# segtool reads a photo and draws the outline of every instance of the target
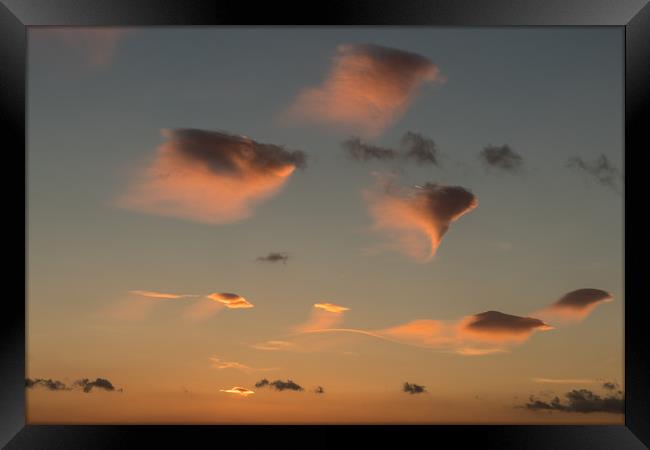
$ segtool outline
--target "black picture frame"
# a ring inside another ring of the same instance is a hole
[[[650,443],[650,353],[646,330],[645,298],[640,297],[639,278],[631,274],[633,254],[641,252],[641,220],[632,220],[633,190],[635,200],[645,197],[639,178],[632,177],[632,157],[639,167],[640,156],[650,148],[646,123],[650,102],[650,6],[646,0],[331,0],[322,3],[278,4],[274,2],[159,0],[0,0],[0,123],[4,130],[4,143],[13,142],[13,150],[5,149],[5,154],[25,152],[15,165],[25,164],[25,196],[21,207],[14,183],[5,187],[10,208],[26,212],[27,192],[25,115],[26,85],[26,27],[42,25],[71,26],[246,25],[406,25],[457,26],[612,26],[625,28],[625,312],[625,426],[330,426],[278,426],[41,426],[25,424],[25,317],[26,283],[5,299],[0,330],[0,351],[2,358],[0,385],[0,444],[10,449],[27,448],[33,449],[124,448],[146,443],[146,447],[164,446],[189,447],[200,441],[216,446],[228,439],[247,442],[256,435],[265,441],[298,448],[341,445],[341,434],[360,434],[365,445],[416,442],[432,443],[453,442],[454,447],[479,446],[483,448],[622,449],[646,448]],[[21,221],[7,213],[5,223],[9,225],[8,241],[20,233]],[[23,222],[24,256],[28,245],[25,213]],[[10,277],[10,285],[19,285]]]

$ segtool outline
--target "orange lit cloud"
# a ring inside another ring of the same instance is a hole
[[[277,368],[254,368],[244,364],[238,362],[230,361],[225,361],[219,358],[215,357],[211,357],[210,360],[214,368],[219,370],[230,369],[239,370],[246,373],[249,373],[257,371],[268,371],[277,370]]]
[[[164,299],[178,299],[185,298],[198,297],[198,295],[190,294],[173,294],[154,291],[140,290],[131,290],[130,293],[146,297]]]
[[[350,310],[348,308],[330,303],[316,303],[312,311],[310,319],[305,323],[294,328],[294,331],[299,333],[330,328],[342,321],[344,311]]]
[[[47,39],[51,42],[56,42],[64,46],[86,64],[98,67],[105,66],[111,63],[116,55],[119,43],[129,30],[122,28],[69,27],[63,28],[46,28],[31,30],[29,32]]]
[[[226,307],[222,304],[203,298],[193,303],[185,308],[182,314],[183,318],[192,321],[203,321],[208,319],[216,314]]]
[[[378,182],[374,187],[363,192],[364,199],[374,222],[373,229],[386,233],[393,241],[392,247],[419,261],[426,262],[433,258],[442,239],[453,222],[477,206],[478,202],[475,196],[466,189],[456,186],[444,186],[433,183],[427,183],[421,186],[405,188],[397,186],[388,178],[378,175]]]
[[[241,396],[246,397],[255,393],[254,391],[241,387],[234,387],[230,389],[220,389],[221,392],[224,392],[234,394]]]
[[[206,297],[211,300],[218,302],[224,305],[230,309],[236,309],[251,308],[255,306],[248,302],[245,298],[238,295],[239,294],[225,293],[214,293],[207,296]]]
[[[353,130],[367,136],[376,136],[401,116],[407,109],[421,84],[443,81],[437,66],[421,55],[400,50],[369,44],[353,45],[347,44],[338,47],[328,76],[321,86],[304,89],[298,96],[289,111],[289,116],[296,120],[323,123]]]
[[[614,301],[611,294],[603,290],[586,288],[572,291],[566,294],[551,305],[538,313],[540,316],[561,321],[580,321],[589,315],[600,303]]]
[[[251,347],[260,350],[274,351],[281,350],[288,350],[292,349],[295,345],[293,342],[280,340],[271,340],[262,342],[251,345]]]
[[[561,379],[539,378],[532,378],[531,380],[536,383],[557,384],[587,384],[596,383],[596,380],[586,379]]]
[[[117,206],[132,210],[153,214],[180,218],[210,224],[221,224],[241,220],[251,216],[256,205],[279,192],[295,169],[305,165],[305,154],[300,151],[290,151],[281,146],[259,143],[246,137],[227,134],[222,132],[193,129],[163,130],[167,141],[159,147],[152,162],[137,174],[136,179],[127,190],[116,202]]]

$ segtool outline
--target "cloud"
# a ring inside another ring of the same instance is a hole
[[[321,386],[317,386],[314,390],[313,392],[317,394],[324,394],[325,392],[324,388]]]
[[[584,288],[569,292],[551,305],[539,312],[539,315],[551,319],[570,321],[579,321],[586,317],[601,303],[614,301],[612,295],[604,290],[588,288]]]
[[[88,393],[94,388],[102,389],[108,391],[113,391],[116,389],[113,385],[109,380],[101,378],[97,378],[96,380],[92,381],[88,379],[84,378],[75,382],[75,385],[81,387],[84,392]]]
[[[392,247],[419,261],[424,262],[431,260],[452,223],[468,212],[474,209],[478,204],[477,198],[468,190],[459,186],[445,186],[433,183],[407,188],[396,186],[392,181],[383,176],[378,176],[378,181],[374,187],[363,192],[363,196],[374,222],[373,229],[386,233],[393,241]]]
[[[461,335],[467,338],[495,342],[504,342],[513,341],[518,342],[527,340],[534,331],[541,330],[549,330],[553,328],[539,319],[528,317],[522,317],[503,313],[496,311],[489,311],[471,316],[462,320],[459,326],[459,330]]]
[[[245,373],[250,373],[258,371],[268,371],[277,370],[277,368],[255,368],[238,362],[221,360],[220,358],[215,357],[211,357],[210,360],[213,368],[220,370],[228,369],[232,369],[239,370]]]
[[[602,388],[610,391],[614,390],[618,388],[618,384],[614,382],[605,382],[602,384]]]
[[[177,129],[162,131],[168,141],[159,147],[152,162],[137,174],[136,178],[124,194],[116,200],[116,205],[123,208],[152,214],[174,217],[209,224],[220,224],[234,222],[250,217],[256,205],[278,193],[296,168],[304,168],[306,157],[302,151],[292,151],[277,145],[259,143],[249,138],[220,132],[195,129]]]
[[[252,348],[260,350],[274,351],[281,350],[287,350],[291,349],[296,345],[292,342],[280,340],[270,340],[268,341],[262,342],[251,345]]]
[[[412,132],[409,131],[403,135],[401,142],[405,149],[404,157],[408,159],[413,159],[419,164],[432,164],[439,167],[440,166],[439,155],[439,151],[434,141],[418,133]]]
[[[280,261],[286,264],[289,258],[289,254],[282,252],[272,252],[265,256],[261,256],[257,258],[257,261],[266,262],[272,262],[270,263],[280,262]]]
[[[324,303],[318,303],[314,304],[314,307],[317,308],[322,309],[329,312],[336,313],[341,313],[349,310],[349,308],[338,305],[331,303],[326,302]]]
[[[396,49],[369,44],[348,44],[338,46],[329,74],[320,87],[303,89],[289,110],[289,116],[295,120],[328,124],[354,130],[366,136],[376,136],[399,118],[405,112],[419,88],[423,84],[444,81],[440,74],[437,66],[428,59],[420,55]]]
[[[34,379],[26,378],[25,383],[26,388],[34,388],[40,386],[47,388],[49,390],[55,391],[70,390],[71,388],[67,387],[65,383],[57,380],[36,378]]]
[[[229,293],[214,293],[207,296],[206,297],[211,300],[218,302],[224,305],[230,309],[234,309],[251,308],[255,306],[250,303],[243,297],[237,294]]]
[[[416,394],[425,393],[426,391],[425,386],[414,384],[416,383],[411,383],[405,382],[403,386],[403,392],[411,394]]]
[[[211,300],[206,297],[198,300],[187,306],[182,313],[182,317],[187,320],[197,322],[204,321],[208,319],[223,310],[226,306],[221,303]]]
[[[122,28],[78,27],[66,27],[64,28],[46,28],[30,30],[30,36],[38,36],[42,39],[46,39],[48,43],[55,42],[64,47],[87,65],[95,67],[103,67],[108,65],[115,59],[120,41],[129,33],[129,30]]]
[[[89,379],[85,378],[76,381],[71,385],[69,386],[62,382],[57,380],[36,378],[36,379],[25,378],[25,386],[28,388],[33,388],[39,386],[41,386],[53,391],[70,391],[77,388],[81,389],[86,393],[91,392],[93,388],[109,391],[116,391],[116,389],[112,383],[108,380],[103,378],[97,378],[93,381]],[[122,388],[117,391],[121,392]]]
[[[241,387],[233,387],[230,389],[220,389],[221,392],[229,393],[237,395],[244,397],[246,397],[255,393],[254,391]]]
[[[317,303],[312,310],[311,316],[307,322],[296,327],[293,328],[294,332],[302,333],[317,330],[330,328],[341,322],[343,314],[348,308],[330,303]]]
[[[621,181],[622,177],[621,171],[610,162],[604,154],[602,154],[592,162],[586,161],[580,157],[573,157],[568,160],[567,167],[578,171],[582,171],[596,180],[600,184],[618,191],[618,183]]]
[[[528,403],[524,404],[524,408],[535,411],[543,410],[568,412],[587,413],[599,412],[620,414],[624,413],[624,400],[622,395],[611,395],[602,397],[586,389],[581,389],[577,390],[573,390],[565,394],[566,401],[562,402],[559,397],[555,397],[549,402],[531,396]]]
[[[596,380],[584,379],[562,379],[540,378],[532,378],[532,381],[537,383],[560,384],[585,384],[596,383]]]
[[[358,161],[368,161],[373,159],[380,160],[394,160],[400,155],[396,150],[389,148],[381,147],[369,144],[362,141],[357,136],[344,141],[341,145],[346,151],[349,157]]]
[[[164,293],[155,291],[139,290],[131,290],[130,293],[141,296],[153,298],[166,299],[178,299],[185,298],[198,297],[198,295],[190,294],[176,294]]]
[[[268,386],[273,388],[278,391],[292,390],[293,391],[302,391],[305,389],[290,379],[286,380],[288,381],[276,380],[270,383],[267,379],[263,379],[258,382],[254,385],[258,388],[262,388]]]
[[[520,154],[513,150],[508,145],[496,146],[491,145],[486,147],[479,153],[479,157],[487,169],[494,168],[513,173],[519,172],[523,165],[523,159]]]

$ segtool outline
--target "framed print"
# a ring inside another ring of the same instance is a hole
[[[184,447],[231,439],[257,439],[309,448],[361,438],[374,444],[416,439],[492,448],[646,448],[650,442],[646,313],[631,261],[642,240],[633,200],[645,196],[632,172],[648,144],[643,118],[648,108],[650,6],[644,1],[377,1],[337,2],[302,8],[222,2],[3,1],[0,7],[3,115],[11,166],[25,167],[23,206],[9,190],[11,205],[23,209],[24,253],[22,294],[7,299],[2,341],[1,442],[7,448],[117,448],[158,445]]]

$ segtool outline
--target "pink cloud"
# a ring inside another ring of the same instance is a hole
[[[368,44],[348,44],[338,46],[329,74],[321,86],[304,89],[298,96],[289,111],[289,117],[300,121],[317,122],[337,126],[356,131],[366,136],[377,136],[386,128],[404,114],[420,86],[425,83],[440,82],[445,80],[439,74],[438,67],[421,55],[391,48]]]

